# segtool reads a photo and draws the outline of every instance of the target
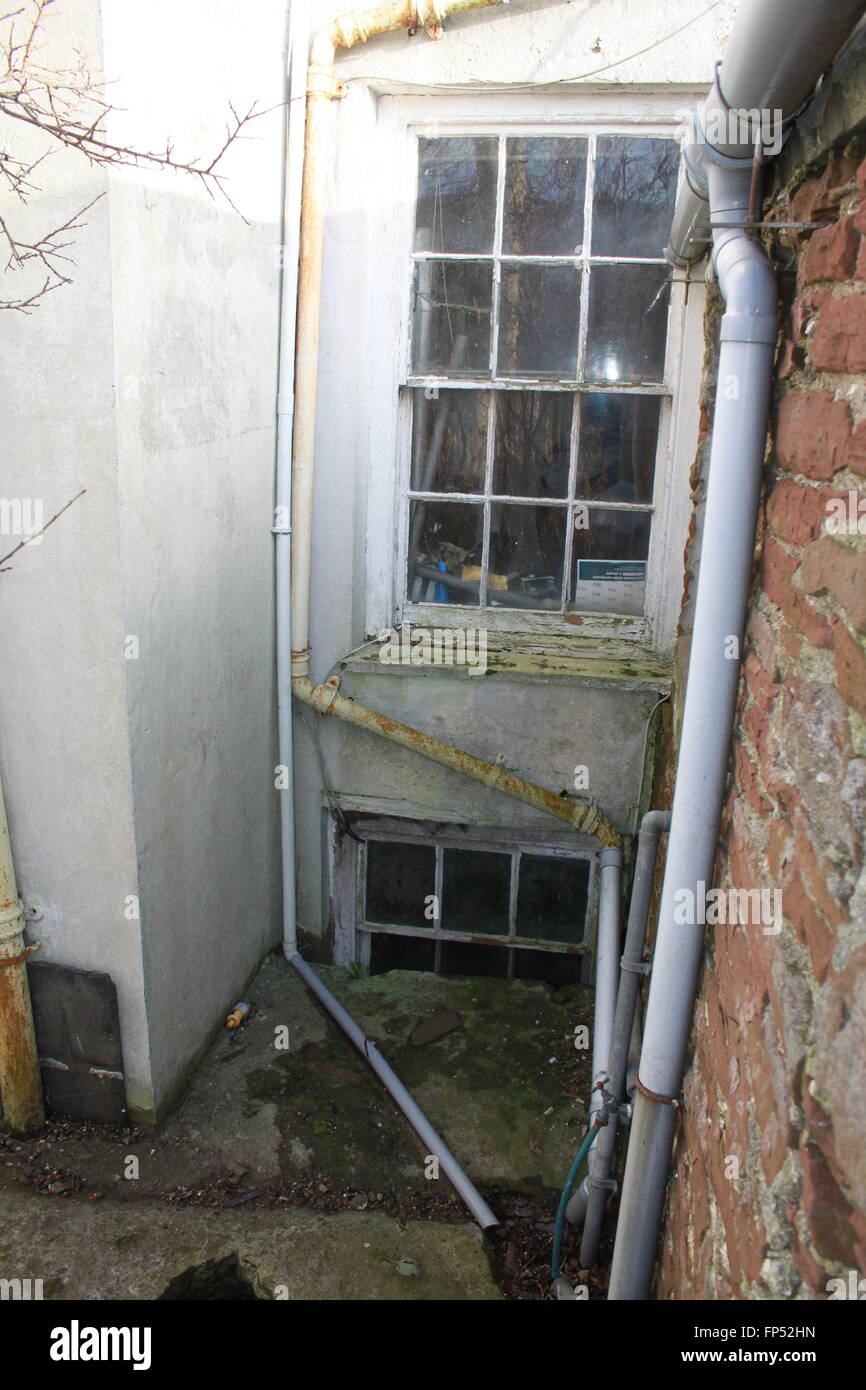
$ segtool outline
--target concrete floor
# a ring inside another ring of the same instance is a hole
[[[54,1122],[34,1141],[5,1140],[0,1156],[0,1278],[42,1278],[46,1297],[63,1298],[252,1297],[304,1299],[495,1299],[503,1296],[489,1247],[444,1178],[430,1178],[423,1147],[365,1062],[315,1003],[281,957],[269,956],[248,993],[253,1013],[236,1033],[222,1032],[197,1071],[174,1115],[157,1138]],[[583,1132],[589,1058],[574,1049],[574,1028],[591,1022],[591,992],[576,986],[557,991],[537,982],[438,977],[399,971],[359,980],[334,967],[321,967],[321,976],[383,1052],[498,1215],[553,1218],[560,1184]],[[420,1043],[417,1029],[447,1009],[456,1012],[460,1024],[443,1036]]]

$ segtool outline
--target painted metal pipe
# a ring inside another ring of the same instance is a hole
[[[25,961],[32,948],[25,945],[23,905],[19,900],[2,786],[0,782],[0,1094],[5,1122],[14,1133],[29,1134],[42,1125],[44,1118],[40,1071]]]
[[[593,1022],[592,1088],[589,1103],[589,1120],[591,1124],[596,1114],[605,1105],[598,1083],[607,1086],[616,1002],[620,943],[622,873],[623,855],[619,848],[610,848],[603,851],[600,857],[599,911],[596,950],[596,975]]]
[[[694,263],[705,255],[710,234],[707,177],[708,166],[719,158],[752,159],[759,138],[776,154],[782,128],[794,117],[866,8],[866,0],[749,0],[739,8],[725,55],[697,125],[695,143],[686,149],[667,256],[678,267]]]
[[[427,1119],[390,1065],[373,1042],[367,1038],[357,1023],[327,988],[307,963],[297,953],[289,958],[289,962],[310,990],[370,1065],[425,1145],[427,1154],[438,1159],[439,1166],[482,1229],[498,1226],[499,1221],[465,1173],[441,1137]]]
[[[309,621],[313,479],[322,252],[324,232],[327,102],[340,91],[333,72],[333,51],[387,30],[423,24],[436,37],[444,14],[499,3],[503,0],[455,0],[444,6],[433,0],[419,0],[419,4],[386,6],[341,17],[314,40],[307,75],[307,103],[302,133],[304,150],[302,190],[293,185],[292,168],[298,169],[299,125],[289,119],[283,240],[284,260],[281,300],[275,501],[276,631],[278,691],[278,743],[280,764],[293,772],[293,750],[290,690],[300,693],[310,684]],[[281,827],[283,894],[283,951],[295,970],[371,1065],[483,1229],[499,1223],[385,1059],[297,952],[293,792],[288,786],[281,801]],[[306,49],[309,28],[307,0],[295,0],[299,19],[289,32],[289,98],[293,97],[298,53]],[[291,250],[296,236],[300,247],[297,262]],[[298,491],[293,500],[293,477]]]
[[[626,934],[620,965],[620,974],[608,1061],[608,1090],[613,1102],[607,1106],[607,1124],[602,1128],[591,1157],[588,1176],[583,1185],[585,1210],[580,1257],[582,1267],[591,1268],[597,1259],[606,1199],[610,1188],[610,1174],[615,1148],[620,1104],[626,1096],[626,1075],[641,977],[647,972],[643,960],[651,895],[660,834],[670,827],[670,811],[650,810],[642,819],[639,837]]]
[[[331,150],[331,102],[344,91],[334,72],[335,50],[351,48],[381,34],[424,27],[431,37],[440,37],[442,21],[449,16],[501,4],[504,0],[401,0],[395,3],[348,11],[313,36],[308,65],[295,360],[295,407],[293,447],[293,537],[291,578],[293,599],[292,630],[292,672],[296,677],[310,675],[309,621],[312,549],[312,514],[315,468],[316,420],[322,273],[328,167]]]
[[[319,685],[305,678],[294,678],[293,693],[321,715],[332,715],[376,734],[411,751],[421,754],[451,769],[546,812],[567,823],[574,829],[596,837],[604,847],[619,848],[621,840],[619,829],[591,802],[575,802],[517,776],[499,764],[492,764],[367,707],[357,701],[341,696],[334,684]]]
[[[309,0],[293,0],[290,12],[287,61],[284,191],[282,225],[282,248],[274,510],[276,662],[279,763],[286,773],[279,796],[280,815],[283,942],[287,955],[297,950],[293,745],[293,712],[291,683],[292,434],[294,414],[294,357],[298,287],[298,266],[304,139],[304,108],[300,100],[304,95],[309,41]]]

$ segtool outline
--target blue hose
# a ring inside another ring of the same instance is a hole
[[[592,1125],[578,1150],[565,1181],[560,1200],[556,1219],[551,1260],[551,1277],[554,1282],[560,1277],[561,1247],[567,1206],[575,1179],[598,1133],[598,1126]]]

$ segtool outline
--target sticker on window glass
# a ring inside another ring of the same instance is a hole
[[[647,561],[627,560],[578,559],[574,601],[579,608],[586,611],[613,612],[636,615],[642,613],[644,605]]]

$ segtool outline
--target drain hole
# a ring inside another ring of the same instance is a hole
[[[237,1251],[221,1259],[216,1259],[192,1266],[173,1278],[159,1296],[159,1300],[257,1300],[258,1296],[251,1282],[242,1269]]]

